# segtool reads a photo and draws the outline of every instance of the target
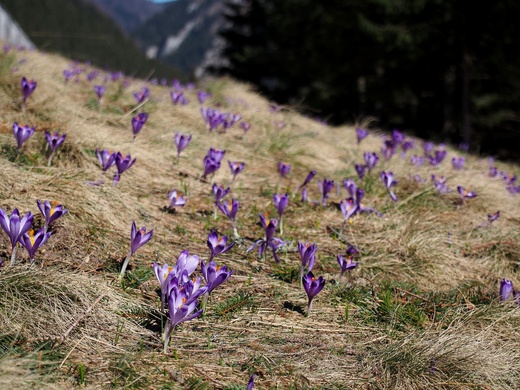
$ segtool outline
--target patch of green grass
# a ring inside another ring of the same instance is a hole
[[[124,277],[121,282],[124,289],[129,288],[136,289],[141,285],[146,282],[153,276],[153,272],[152,268],[148,267],[137,267],[132,270],[125,273]]]
[[[140,389],[147,388],[149,385],[148,378],[140,373],[138,369],[135,365],[139,360],[139,356],[135,353],[136,352],[122,355],[109,366],[109,370],[113,373],[114,377],[112,381],[112,386],[116,388]]]
[[[250,293],[240,290],[237,293],[214,307],[212,311],[213,315],[220,317],[224,317],[228,318],[238,311],[246,308],[250,308],[254,307],[255,303],[254,297]]]
[[[283,264],[279,264],[274,266],[272,270],[272,274],[275,278],[288,283],[292,283],[299,280],[300,268],[291,267]]]

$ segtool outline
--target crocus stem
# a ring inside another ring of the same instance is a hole
[[[12,248],[11,262],[11,266],[14,266],[16,262],[16,246]]]
[[[212,175],[210,184],[213,185],[214,183],[214,172]]]
[[[178,165],[179,163],[179,156],[180,158],[179,154],[179,152],[176,157],[175,165]]]
[[[218,219],[217,218],[217,206],[215,202],[214,209],[214,220]]]
[[[283,219],[280,215],[280,235],[283,235]]]
[[[338,278],[338,284],[342,282],[341,281],[343,273],[341,271],[340,274]]]
[[[122,279],[126,270],[127,267],[130,260],[131,254],[132,254],[130,251],[126,258],[123,264],[120,275],[120,279]]]
[[[307,317],[309,317],[311,312],[312,306],[312,301],[309,301],[308,306]]]
[[[348,220],[344,220],[344,221],[339,232],[338,237],[339,238],[342,234],[343,231],[346,224],[346,221]]]
[[[164,335],[164,342],[163,353],[166,354],[167,354],[168,350],[168,347],[171,336],[171,334],[174,330],[174,328],[170,330],[171,325],[170,320],[168,320],[165,328]]]
[[[54,155],[54,151],[52,151],[48,159],[47,166],[50,167],[51,165],[52,159]]]
[[[235,223],[233,221],[232,224],[235,238],[239,238],[241,236],[239,236],[237,228]]]
[[[205,317],[206,315],[206,307],[209,295],[207,293],[203,295],[202,304],[202,317]]]
[[[22,113],[26,114],[25,113],[26,109],[26,106],[25,99],[22,103],[21,109],[22,107]]]

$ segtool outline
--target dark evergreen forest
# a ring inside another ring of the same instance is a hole
[[[503,158],[520,159],[520,152],[513,146],[520,137],[520,53],[518,41],[520,37],[520,2],[514,0],[474,1],[420,0],[330,0],[322,2],[307,0],[246,0],[241,2],[227,1],[226,24],[221,33],[226,43],[225,54],[230,64],[215,71],[252,83],[264,94],[278,103],[294,105],[309,115],[323,118],[333,124],[362,122],[368,118],[375,118],[377,127],[389,130],[396,128],[424,138],[457,144],[466,143],[472,151],[495,154]]]

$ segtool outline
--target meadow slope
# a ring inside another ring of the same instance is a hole
[[[51,237],[37,253],[31,267],[25,250],[18,244],[18,264],[10,267],[11,245],[7,233],[0,233],[0,388],[21,389],[34,388],[243,389],[254,372],[256,389],[520,389],[520,308],[512,298],[500,303],[498,290],[503,277],[520,289],[520,195],[507,190],[503,177],[490,177],[490,164],[509,177],[520,173],[520,167],[467,154],[446,145],[447,156],[439,165],[411,165],[410,157],[423,155],[420,139],[402,157],[400,149],[386,161],[379,150],[389,135],[370,127],[368,137],[358,144],[355,127],[332,127],[298,114],[288,106],[273,110],[269,102],[244,85],[228,79],[207,79],[194,89],[185,89],[188,105],[172,105],[169,88],[138,79],[110,80],[99,110],[93,86],[104,82],[104,71],[92,82],[85,80],[90,68],[65,84],[62,71],[73,66],[69,59],[39,52],[11,51],[0,55],[0,208],[10,214],[14,208],[35,214],[34,227],[44,225],[35,200],[55,200],[70,211],[53,225]],[[214,260],[233,269],[233,276],[211,294],[205,316],[179,325],[173,334],[168,354],[162,352],[159,285],[152,270],[153,262],[174,264],[182,249],[208,260],[207,236],[214,230],[236,242],[232,249]],[[278,217],[271,197],[288,192],[290,199],[284,216],[283,247],[278,250],[279,264],[268,251],[266,259],[259,259],[256,250],[245,252],[264,232],[258,224],[260,213]],[[224,200],[239,199],[237,222],[240,238],[234,239],[230,221],[219,211],[215,220],[211,179],[201,179],[204,157],[210,147],[227,151],[213,182],[232,188]],[[380,212],[356,214],[340,233],[343,219],[338,203],[349,196],[345,188],[334,189],[322,207],[317,182],[326,178],[340,184],[349,177],[365,190],[364,204]],[[326,278],[324,290],[315,298],[311,314],[307,318],[307,297],[299,282],[298,241],[318,244],[314,274]],[[252,126],[246,135],[237,124],[223,133],[207,131],[196,95],[198,89],[212,93],[203,106],[239,114]],[[130,154],[137,162],[112,185],[113,167],[105,176],[103,185],[91,185],[103,176],[95,152],[96,148]],[[133,255],[126,277],[119,279],[119,270],[129,248],[131,222],[155,231],[152,240]],[[337,254],[344,254],[349,244],[359,249],[358,266],[338,280]],[[18,153],[12,127],[14,122],[34,126],[36,131]],[[48,167],[45,131],[68,134]],[[364,152],[378,152],[380,162],[360,181],[353,164],[364,162]],[[37,88],[28,99],[25,112],[21,108],[20,77],[37,80]],[[398,183],[393,188],[399,200],[393,203],[379,176],[381,171],[392,171]],[[175,131],[194,137],[175,165],[176,150],[174,138]],[[146,124],[133,141],[131,119],[140,109],[150,115]],[[175,189],[186,195],[188,203],[182,208],[169,209],[168,192]],[[309,203],[301,203],[298,188],[312,169],[318,173],[308,187]],[[452,193],[439,193],[431,182],[431,175],[444,176]],[[246,162],[234,184],[226,160]],[[137,105],[132,95],[146,85],[152,92],[143,105]],[[478,196],[462,201],[456,189],[459,185],[475,192]],[[281,180],[277,168],[279,161],[292,165],[289,174]],[[453,169],[450,159],[464,155],[466,162],[462,170]],[[500,217],[489,225],[487,215],[500,210]]]

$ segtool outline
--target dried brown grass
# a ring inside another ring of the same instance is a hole
[[[276,166],[280,159],[293,165],[290,175],[282,181],[280,191],[294,191],[311,168],[318,170],[318,179],[355,177],[353,163],[362,161],[364,151],[378,151],[382,140],[374,133],[358,147],[353,127],[325,127],[286,108],[276,113],[268,112],[268,103],[246,86],[227,79],[205,81],[224,111],[238,112],[253,125],[245,140],[238,128],[224,135],[206,133],[193,92],[188,106],[171,106],[166,88],[152,87],[152,101],[142,106],[151,118],[133,143],[131,134],[132,94],[145,83],[136,79],[117,101],[105,100],[101,112],[86,106],[94,91],[85,82],[64,84],[61,72],[71,62],[55,55],[22,52],[13,57],[0,56],[5,66],[0,93],[0,142],[7,148],[15,147],[10,128],[14,121],[36,125],[37,132],[25,147],[26,164],[0,157],[0,208],[37,212],[36,199],[60,201],[70,213],[58,222],[51,237],[30,270],[20,249],[20,267],[0,269],[0,334],[20,334],[25,340],[22,350],[1,356],[0,386],[79,388],[79,368],[85,367],[85,388],[189,388],[197,378],[213,389],[246,383],[251,372],[257,372],[257,388],[515,388],[514,373],[520,372],[518,322],[519,310],[496,302],[499,280],[504,276],[520,287],[519,199],[507,193],[501,180],[487,178],[487,161],[470,155],[464,171],[453,171],[445,161],[441,168],[413,167],[398,157],[380,163],[376,170],[392,170],[400,182],[395,190],[401,201],[393,204],[374,173],[365,203],[384,212],[382,219],[374,214],[355,217],[342,236],[362,251],[361,264],[349,277],[350,289],[372,288],[372,304],[377,306],[382,284],[389,280],[416,285],[421,298],[431,303],[429,295],[460,290],[457,301],[443,303],[450,308],[444,320],[430,315],[424,327],[397,329],[362,316],[366,301],[353,303],[338,296],[330,283],[317,298],[310,319],[302,315],[307,301],[297,281],[284,281],[291,269],[297,270],[296,240],[319,243],[316,273],[333,280],[338,275],[335,258],[347,245],[330,232],[340,227],[343,219],[336,207],[302,206],[292,199],[285,218],[284,238],[287,242],[280,267],[244,251],[262,233],[256,224],[258,211],[275,213],[270,201],[278,180]],[[215,183],[231,184],[226,159],[247,162],[231,193],[241,201],[238,222],[241,237],[232,252],[217,260],[235,270],[231,281],[214,293],[208,307],[208,316],[180,326],[172,338],[172,355],[162,356],[160,334],[143,325],[159,306],[154,279],[123,290],[113,266],[126,255],[131,221],[155,230],[153,241],[139,250],[131,262],[132,270],[147,269],[154,261],[172,263],[183,248],[205,257],[207,234],[213,229],[230,235],[231,225],[221,217],[213,221],[209,183],[200,180],[203,157],[210,146],[228,150]],[[89,186],[86,182],[100,179],[100,169],[92,151],[98,148],[117,150],[137,158],[137,163],[123,175],[119,185]],[[460,205],[456,195],[439,196],[427,185],[417,185],[409,176],[415,173],[427,178],[433,173],[448,175],[450,188],[472,185],[479,196]],[[57,343],[53,348],[61,354],[53,376],[32,371],[31,346],[47,338]],[[66,132],[68,138],[48,169],[44,155],[43,130]],[[29,100],[25,115],[20,111],[17,93],[21,74],[38,80],[38,89]],[[168,190],[188,188],[188,205],[174,213],[165,212]],[[251,304],[226,315],[217,312],[218,305],[241,293],[251,296]],[[176,153],[173,138],[174,131],[193,134],[193,143],[183,152],[178,166],[173,164]],[[494,302],[470,302],[462,285],[475,284]],[[477,227],[495,210],[501,209],[502,217],[492,227]],[[0,234],[0,255],[6,261],[11,251],[5,233]],[[21,57],[28,59],[14,75],[5,61],[16,63]],[[519,173],[518,167],[499,163],[501,170]],[[435,356],[436,374],[430,374],[430,357]],[[315,183],[310,189],[311,199],[319,198]],[[337,204],[346,194],[331,196],[330,202]],[[448,148],[450,158],[458,152]],[[118,93],[109,88],[107,96]]]

